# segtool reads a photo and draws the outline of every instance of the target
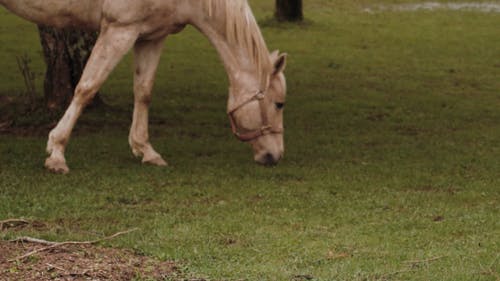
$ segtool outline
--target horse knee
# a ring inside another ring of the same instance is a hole
[[[135,84],[134,89],[136,102],[149,106],[152,100],[151,89],[151,85],[147,83],[145,83]]]
[[[150,94],[146,94],[148,95],[142,95],[139,100],[139,102],[147,106],[149,106],[151,104],[152,100],[152,98]]]
[[[92,99],[97,91],[97,90],[96,86],[90,83],[82,82],[77,85],[75,92],[74,98],[76,102],[85,106],[85,105],[89,104]]]

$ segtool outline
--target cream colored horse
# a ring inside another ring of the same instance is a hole
[[[228,112],[234,134],[241,140],[250,143],[254,151],[254,160],[262,164],[276,164],[282,157],[284,152],[283,131],[283,114],[282,110],[285,100],[286,84],[283,72],[286,62],[286,54],[280,54],[276,51],[270,54],[249,6],[246,0],[28,0],[0,0],[1,4],[14,13],[35,23],[58,27],[74,27],[100,31],[100,35],[89,59],[70,105],[63,117],[49,135],[46,151],[50,154],[45,163],[46,168],[57,173],[67,173],[69,170],[66,164],[64,152],[72,131],[85,105],[89,103],[115,66],[130,49],[134,48],[135,60],[134,92],[135,98],[133,120],[130,131],[129,142],[134,155],[143,157],[142,162],[157,165],[166,165],[165,161],[153,148],[149,141],[148,130],[148,106],[151,100],[151,90],[165,39],[168,35],[180,32],[187,24],[191,24],[208,37],[210,41],[217,50],[227,71],[230,83],[228,103]]]

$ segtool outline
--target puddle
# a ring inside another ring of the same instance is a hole
[[[387,5],[378,5],[374,6],[364,9],[365,12],[372,13],[380,12],[385,11],[406,11],[410,12],[415,11],[432,11],[441,10],[464,11],[475,11],[487,13],[500,13],[500,2],[473,2],[451,3],[429,2],[424,2],[422,3],[403,4]]]

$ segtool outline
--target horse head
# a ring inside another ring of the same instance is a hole
[[[273,68],[269,75],[265,88],[260,90],[259,85],[249,86],[253,84],[248,82],[244,88],[259,89],[257,90],[251,90],[239,88],[231,88],[230,100],[228,107],[228,112],[233,132],[237,138],[250,144],[254,153],[254,159],[257,163],[265,165],[275,165],[282,159],[284,154],[283,125],[283,116],[286,94],[286,81],[284,73],[287,55],[274,51],[270,56]]]

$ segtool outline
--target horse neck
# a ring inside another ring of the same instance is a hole
[[[270,65],[270,58],[266,47],[264,51],[263,49],[265,60],[260,62],[260,66],[247,50],[241,46],[229,41],[226,35],[226,22],[224,16],[217,15],[210,17],[203,15],[197,14],[191,22],[193,25],[205,35],[216,49],[225,67],[232,88],[259,90],[265,86],[267,82],[265,78],[268,71],[268,65]],[[260,32],[255,36],[264,41]],[[240,1],[238,0],[228,0],[231,1]]]

